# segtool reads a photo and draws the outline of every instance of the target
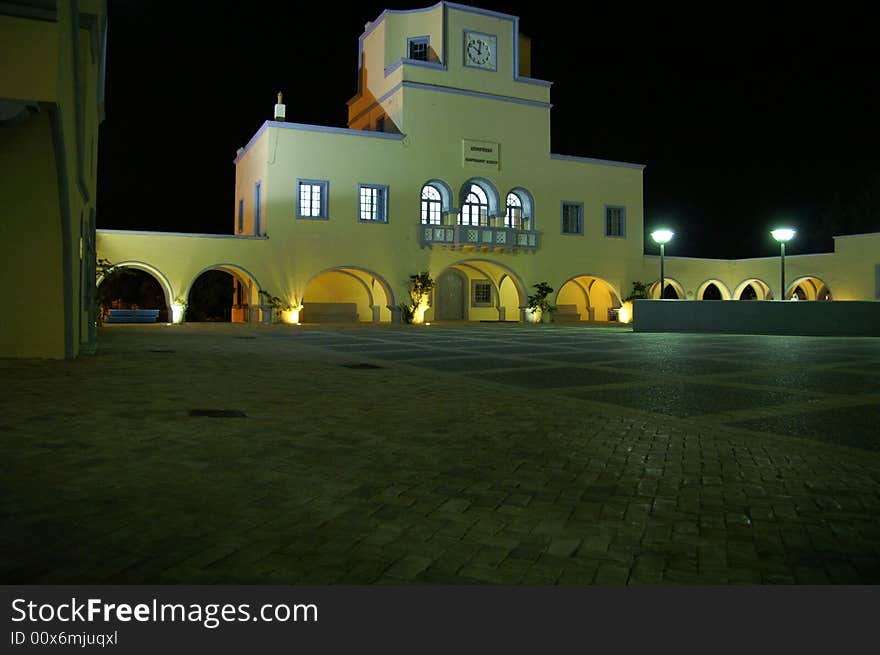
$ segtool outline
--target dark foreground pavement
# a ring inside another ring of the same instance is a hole
[[[123,326],[103,327],[97,354],[72,361],[0,360],[0,580],[4,583],[654,583],[880,583],[880,339],[638,334],[619,329],[551,326],[311,327],[221,325]]]

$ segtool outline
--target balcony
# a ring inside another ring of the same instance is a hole
[[[507,252],[523,251],[532,253],[536,251],[539,245],[539,233],[535,231],[515,229],[504,227],[494,227],[463,225],[431,225],[419,224],[419,243],[422,248],[427,247],[454,250],[486,252],[490,251]]]

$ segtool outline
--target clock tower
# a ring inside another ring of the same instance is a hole
[[[538,132],[549,146],[550,82],[529,77],[530,41],[519,35],[519,17],[449,2],[441,2],[425,9],[400,11],[387,10],[367,25],[359,41],[359,91],[349,102],[349,128],[399,133],[412,136],[436,134],[441,124],[447,129],[454,126],[462,137],[498,142],[499,132],[534,134],[536,125],[544,125]]]

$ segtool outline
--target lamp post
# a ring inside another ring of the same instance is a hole
[[[659,296],[662,300],[665,286],[664,263],[664,247],[666,243],[670,241],[674,234],[673,231],[666,229],[660,229],[651,233],[651,237],[660,247],[660,291]]]
[[[785,243],[792,239],[795,235],[796,231],[790,228],[778,228],[770,232],[773,237],[780,245],[781,267],[781,273],[780,300],[784,300],[785,288]]]

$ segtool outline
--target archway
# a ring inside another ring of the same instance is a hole
[[[196,274],[186,291],[186,320],[194,322],[258,322],[260,318],[259,284],[251,273],[242,267],[231,264],[216,264],[202,270]]]
[[[710,279],[705,281],[697,287],[696,300],[729,300],[731,296],[730,290],[724,283],[717,279]]]
[[[553,319],[558,322],[572,321],[615,322],[619,319],[617,315],[622,303],[619,292],[607,281],[599,277],[588,275],[581,275],[570,278],[560,287],[556,297],[557,311]]]
[[[390,322],[392,318],[392,309],[395,305],[393,293],[385,280],[371,271],[355,267],[344,266],[325,270],[312,277],[306,286],[302,299],[303,308],[300,318],[301,322],[317,323],[340,322],[344,323],[359,322]]]
[[[683,285],[678,281],[672,278],[666,277],[664,280],[664,287],[662,297],[664,299],[684,299],[687,297]],[[649,296],[652,298],[660,298],[659,290],[660,282],[656,279],[649,288]]]
[[[110,309],[159,309],[158,322],[171,322],[173,318],[172,303],[173,293],[168,279],[156,268],[143,262],[129,261],[117,264],[109,274],[102,276],[96,281],[98,306],[106,313]]]
[[[490,260],[470,259],[456,262],[446,267],[436,276],[437,284],[430,307],[425,316],[426,320],[453,320],[517,322],[523,320],[522,311],[527,301],[526,287],[519,276],[509,268]]]
[[[792,281],[786,292],[785,299],[790,299],[797,296],[799,300],[824,301],[834,300],[830,290],[823,280],[814,276],[803,276]]]
[[[750,278],[741,282],[736,288],[734,292],[733,297],[738,300],[769,300],[773,299],[773,294],[768,284],[759,278]]]

